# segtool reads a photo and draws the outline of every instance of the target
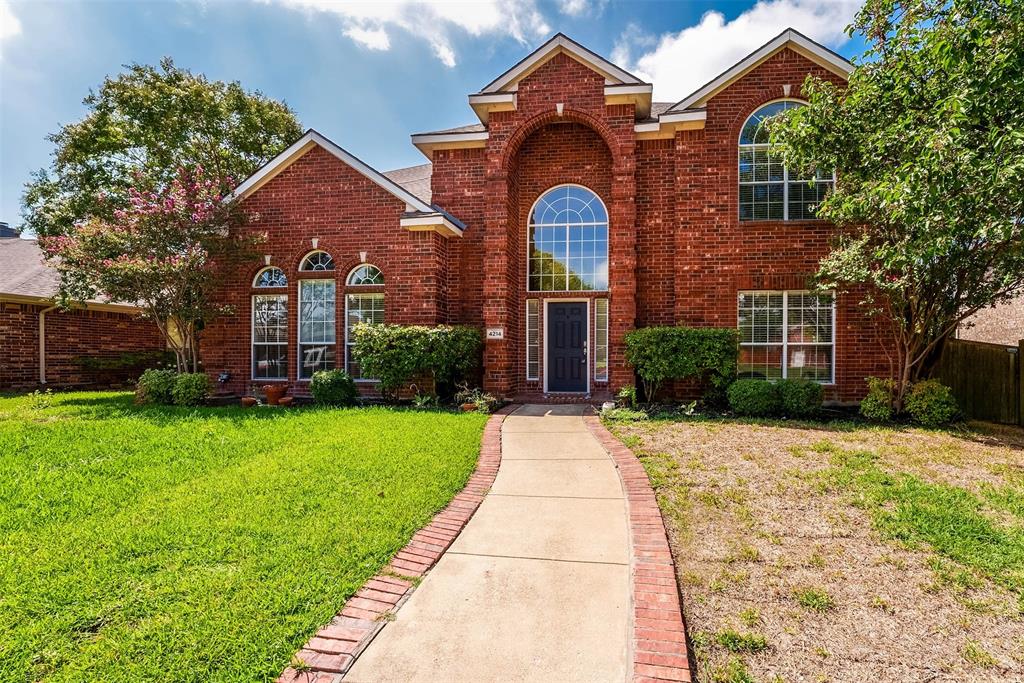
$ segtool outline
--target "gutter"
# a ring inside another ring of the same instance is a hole
[[[38,315],[39,359],[39,380],[40,384],[46,384],[46,355],[45,332],[45,314],[57,309],[59,306],[51,306],[40,311]]]

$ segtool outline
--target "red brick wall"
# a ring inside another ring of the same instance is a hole
[[[75,310],[67,312],[56,310],[45,314],[47,386],[58,388],[79,387],[102,388],[135,380],[130,371],[94,370],[83,366],[84,359],[118,358],[121,354],[165,350],[165,345],[154,323],[129,314],[101,311]],[[41,305],[0,302],[0,391],[38,388],[39,385],[39,312],[49,307]]]
[[[298,381],[298,282],[301,278],[336,280],[336,356],[341,367],[344,348],[344,296],[346,292],[385,292],[385,321],[404,324],[435,324],[448,321],[447,278],[448,249],[444,238],[432,232],[411,232],[399,226],[404,203],[318,146],[314,148],[242,202],[251,219],[244,231],[266,237],[256,251],[271,256],[271,264],[282,269],[289,280],[285,290],[255,290],[251,287],[254,276],[265,266],[262,258],[256,259],[247,269],[241,269],[219,298],[233,308],[233,314],[219,319],[202,334],[202,358],[212,378],[225,371],[231,375],[223,390],[246,394],[251,384],[251,304],[253,293],[284,293],[288,294],[289,335],[288,382],[294,393],[306,393],[306,383]],[[346,288],[345,281],[350,270],[360,264],[360,252],[366,252],[366,262],[381,268],[385,282],[383,287]],[[298,273],[300,262],[313,248],[311,239],[318,238],[318,248],[331,254],[337,267],[333,273]]]

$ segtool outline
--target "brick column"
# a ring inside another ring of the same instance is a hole
[[[507,396],[511,391],[512,367],[509,309],[508,192],[507,173],[492,166],[499,156],[494,154],[489,162],[486,185],[485,233],[483,240],[483,300],[483,319],[486,328],[504,328],[505,339],[485,340],[483,386],[484,390],[499,396]]]
[[[625,140],[621,140],[613,151],[613,175],[612,198],[610,206],[609,242],[610,258],[609,266],[610,312],[609,347],[610,376],[609,381],[611,390],[634,382],[634,372],[626,362],[624,351],[624,338],[626,333],[634,328],[636,323],[636,262],[636,208],[635,203],[636,181],[635,141],[631,135]]]

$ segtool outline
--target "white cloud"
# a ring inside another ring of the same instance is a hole
[[[835,0],[826,3],[813,0],[759,0],[755,5],[732,20],[727,22],[721,12],[711,11],[703,15],[699,23],[675,33],[664,34],[656,40],[656,47],[650,48],[651,37],[645,35],[635,27],[628,27],[617,43],[613,55],[619,64],[655,85],[655,100],[676,101],[690,94],[787,28],[792,27],[814,40],[835,48],[846,42],[845,27],[849,24],[860,5],[860,0]],[[639,48],[642,54],[634,60],[630,56]]]
[[[367,29],[352,25],[343,30],[343,34],[370,49],[381,50],[386,50],[390,48],[390,41],[387,32],[382,29]]]
[[[20,22],[14,14],[7,0],[0,0],[0,41],[19,35],[21,32],[21,26]]]
[[[391,44],[390,36],[394,30],[402,31],[428,43],[439,60],[450,68],[457,64],[457,56],[450,39],[451,31],[461,31],[477,37],[487,35],[510,36],[521,43],[528,44],[550,32],[550,28],[532,0],[483,0],[476,2],[455,2],[451,0],[379,0],[375,2],[341,2],[337,0],[262,0],[268,2],[303,11],[334,14],[340,22],[343,34],[369,49],[388,50]]]
[[[588,4],[587,0],[559,0],[559,8],[561,13],[571,16],[581,16],[588,8]]]

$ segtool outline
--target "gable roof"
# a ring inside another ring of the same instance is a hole
[[[250,195],[278,175],[315,146],[320,147],[366,178],[406,204],[406,212],[403,218],[403,225],[434,225],[429,219],[438,219],[437,224],[445,234],[460,235],[466,226],[453,216],[430,203],[356,157],[314,129],[309,129],[305,134],[239,185],[226,199],[231,200],[240,200]]]
[[[501,93],[514,88],[518,81],[559,53],[566,53],[604,76],[608,84],[645,84],[641,79],[609,61],[560,32],[481,89],[480,94]]]
[[[769,58],[784,49],[789,48],[802,55],[819,65],[845,78],[849,76],[854,67],[848,60],[821,44],[816,42],[792,28],[788,28],[708,83],[675,104],[664,113],[669,114],[702,107],[713,96]]]

